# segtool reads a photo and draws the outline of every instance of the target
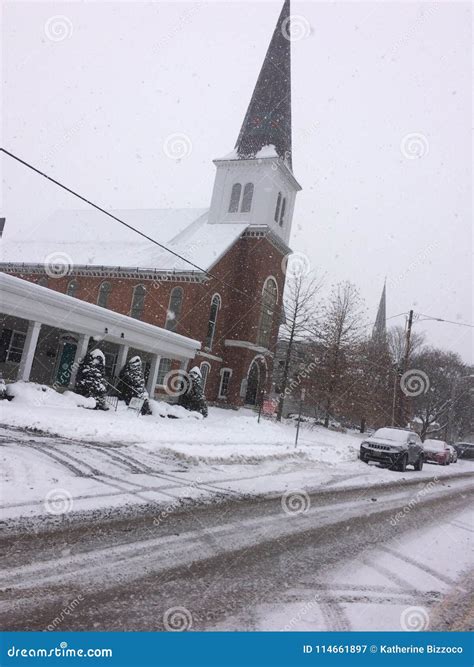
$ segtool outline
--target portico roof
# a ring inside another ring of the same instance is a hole
[[[88,335],[99,339],[167,357],[181,360],[192,359],[201,346],[200,342],[184,336],[55,291],[4,273],[0,273],[0,312],[17,317],[75,333]]]

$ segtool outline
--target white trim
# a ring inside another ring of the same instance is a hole
[[[263,355],[272,357],[275,355],[269,349],[255,344],[248,341],[244,341],[227,339],[224,342],[225,347],[235,347],[247,349],[257,352]]]
[[[269,275],[268,275],[264,282],[264,284],[262,290],[262,295],[265,292],[267,283],[270,281],[268,280],[273,280],[275,284],[276,288],[276,293],[277,297],[276,300],[276,304],[278,304],[279,294],[278,282],[275,276],[271,274]]]
[[[0,273],[0,288],[2,295],[0,306],[0,312],[29,321],[33,320],[58,329],[66,329],[76,334],[87,334],[91,336],[104,338],[104,328],[109,329],[106,338],[108,342],[129,346],[145,352],[149,352],[176,359],[193,359],[201,346],[200,342],[181,335],[150,324],[55,291],[4,273]]]
[[[200,356],[214,361],[221,362],[223,361],[222,357],[219,357],[203,351],[198,351],[196,356]]]
[[[233,369],[226,367],[220,369],[220,380],[218,392],[218,398],[221,399],[227,399],[227,395],[222,395],[221,391],[222,389],[224,375],[224,371],[229,373],[229,378],[228,387],[233,373]]]
[[[210,372],[211,372],[211,365],[209,362],[205,361],[200,364],[199,368],[201,372],[201,377],[202,375],[202,370],[203,366],[207,366],[208,370],[203,382],[203,388],[202,386],[203,392],[204,392]]]

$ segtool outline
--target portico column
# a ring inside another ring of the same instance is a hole
[[[153,355],[152,361],[150,367],[149,375],[147,385],[147,390],[149,394],[150,398],[154,398],[155,389],[156,385],[157,378],[161,357],[161,355]]]
[[[89,343],[90,336],[85,334],[80,334],[78,338],[78,342],[73,363],[71,367],[71,373],[69,382],[68,387],[73,388],[75,383],[80,360],[86,355]]]
[[[129,345],[121,345],[119,348],[116,365],[116,374],[118,375],[126,363],[129,349]]]
[[[180,369],[183,371],[187,371],[188,366],[189,362],[189,359],[185,359],[181,361],[180,365]]]
[[[33,361],[39,334],[41,327],[41,323],[34,321],[29,321],[28,328],[26,335],[24,347],[19,365],[17,378],[18,380],[29,381]]]

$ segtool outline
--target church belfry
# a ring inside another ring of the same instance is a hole
[[[234,149],[229,155],[213,161],[217,168],[209,215],[209,223],[243,223],[258,227],[267,226],[288,245],[296,195],[301,188],[293,174],[292,157],[291,83],[290,0],[285,0],[261,69]]]

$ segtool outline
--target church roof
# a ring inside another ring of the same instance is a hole
[[[254,158],[262,148],[273,146],[278,156],[287,162],[291,169],[292,164],[291,157],[292,144],[291,129],[291,63],[290,20],[290,0],[285,0],[262,67],[241,129],[235,147],[238,156],[243,159]]]
[[[6,225],[1,247],[0,262],[12,264],[44,264],[49,262],[70,263],[72,267],[85,266],[135,268],[142,270],[187,272],[197,270],[189,264],[94,209],[85,210],[58,210],[39,227],[35,226],[21,225],[10,227]],[[247,228],[248,223],[217,224],[211,225],[207,223],[207,209],[145,209],[141,210],[116,210],[113,214],[205,270],[209,270],[235,242]]]
[[[384,282],[384,285],[378,309],[376,320],[374,325],[372,334],[372,338],[374,342],[385,342],[386,338],[386,285]]]

